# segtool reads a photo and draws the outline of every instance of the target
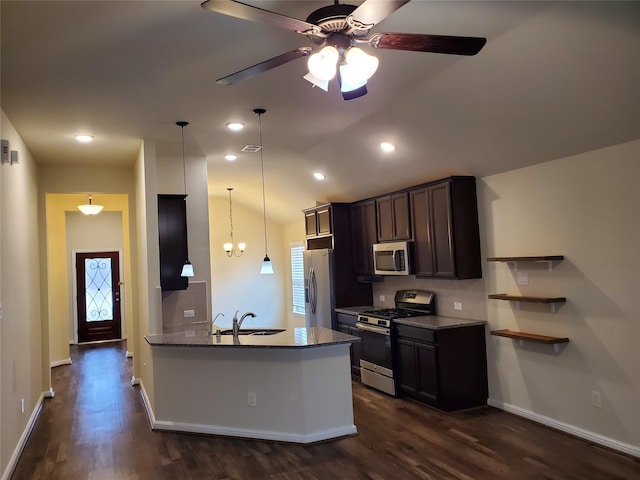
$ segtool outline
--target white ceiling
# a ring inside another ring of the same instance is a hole
[[[334,84],[327,94],[301,78],[306,72],[304,58],[231,86],[218,86],[214,80],[300,46],[311,46],[306,37],[271,26],[235,19],[200,8],[200,1],[1,1],[1,105],[39,165],[133,165],[142,138],[156,141],[159,155],[175,155],[180,162],[180,132],[176,120],[190,121],[185,130],[186,154],[208,157],[210,195],[227,196],[226,187],[234,187],[234,201],[261,211],[259,154],[241,154],[235,163],[224,161],[222,155],[259,142],[256,106],[268,109],[262,119],[268,215],[283,223],[300,220],[300,210],[323,201],[353,201],[452,174],[470,174],[480,177],[640,138],[640,2],[444,2],[413,0],[371,30],[487,37],[486,47],[474,57],[379,50],[380,67],[368,85],[369,95],[345,102]],[[332,3],[328,1],[245,1],[264,8],[303,19],[316,8]],[[96,140],[90,145],[76,144],[71,135],[79,131],[92,133]],[[233,134],[224,127],[232,119],[248,124],[243,133]],[[399,146],[394,154],[383,154],[376,145],[386,139]],[[323,183],[311,178],[315,170],[328,175]]]

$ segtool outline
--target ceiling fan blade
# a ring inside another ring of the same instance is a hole
[[[486,42],[486,38],[476,37],[450,36],[422,34],[398,33],[382,33],[376,33],[369,37],[369,42],[374,48],[383,49],[415,51],[437,53],[463,55],[471,56],[476,54],[482,49]]]
[[[207,0],[201,4],[201,7],[219,13],[241,19],[257,22],[262,22],[296,32],[301,33],[311,30],[317,30],[316,26],[305,21],[290,17],[232,0]]]
[[[277,67],[301,57],[307,56],[311,53],[312,49],[311,47],[300,47],[296,49],[277,56],[239,71],[227,76],[221,78],[216,81],[217,84],[228,85],[238,82]]]
[[[353,18],[359,22],[373,26],[386,18],[398,9],[410,1],[411,0],[367,0],[354,10],[351,14]]]

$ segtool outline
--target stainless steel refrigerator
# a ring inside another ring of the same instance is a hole
[[[335,295],[333,282],[334,274],[334,267],[333,250],[329,249],[318,249],[316,250],[306,250],[303,257],[304,265],[305,305],[305,313],[306,327],[320,327],[331,328],[335,323],[332,319],[334,315],[335,303]]]

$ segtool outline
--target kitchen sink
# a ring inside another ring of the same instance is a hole
[[[254,336],[261,335],[263,336],[268,335],[272,335],[286,331],[283,329],[239,329],[239,335],[250,335]],[[231,329],[227,330],[224,330],[219,333],[222,335],[232,335],[233,331]]]

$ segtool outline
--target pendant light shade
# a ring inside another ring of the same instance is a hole
[[[179,121],[175,124],[181,128],[182,159],[183,167],[183,181],[184,185],[185,205],[186,209],[186,199],[187,195],[186,182],[186,168],[184,148],[184,127],[188,125],[189,123],[185,121]],[[192,277],[195,275],[193,266],[188,258],[188,239],[185,247],[186,259],[183,265],[181,273],[181,277]]]
[[[101,205],[95,204],[92,203],[92,196],[90,193],[88,196],[88,204],[77,205],[77,207],[83,214],[88,215],[95,215],[101,212],[105,208]]]
[[[268,252],[267,243],[267,227],[266,212],[265,191],[264,168],[264,158],[263,154],[264,150],[263,146],[262,129],[261,115],[267,112],[266,110],[261,108],[257,108],[252,111],[257,114],[259,119],[260,154],[261,160],[261,172],[262,186],[263,208],[264,239],[265,247],[265,256],[263,260],[260,272],[262,274],[272,274],[274,273],[272,264],[267,252]]]
[[[263,274],[272,274],[274,273],[272,263],[269,257],[265,256],[263,260],[260,273]]]
[[[193,277],[194,275],[194,270],[193,266],[188,259],[183,266],[182,268],[181,275],[183,277]]]

